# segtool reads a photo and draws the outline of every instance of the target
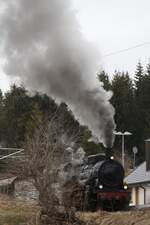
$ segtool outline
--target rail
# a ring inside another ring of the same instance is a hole
[[[20,148],[0,148],[0,152],[1,150],[4,151],[8,150],[7,151],[9,150],[14,150],[12,151],[17,150],[15,152],[5,155],[1,157],[0,156],[0,160],[2,160],[10,157],[20,153],[24,151],[24,149]]]

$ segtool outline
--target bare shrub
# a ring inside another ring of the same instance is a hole
[[[69,220],[73,224],[78,224],[79,220],[75,217],[74,208],[72,204],[72,194],[74,190],[79,183],[79,178],[80,166],[82,162],[84,155],[84,151],[77,144],[78,135],[76,134],[72,135],[69,131],[65,131],[62,119],[56,112],[50,121],[41,121],[32,137],[28,137],[26,145],[27,159],[27,165],[31,175],[34,179],[36,188],[39,192],[39,197],[43,208],[44,216],[46,223],[53,224],[62,224]],[[45,223],[42,221],[43,225]]]

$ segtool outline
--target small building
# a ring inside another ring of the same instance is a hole
[[[131,205],[136,206],[149,205],[150,203],[150,139],[149,139],[145,141],[146,145],[145,151],[146,153],[146,160],[141,164],[134,170],[125,178],[125,181],[131,189]]]

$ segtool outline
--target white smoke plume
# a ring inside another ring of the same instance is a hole
[[[82,165],[84,161],[85,153],[83,149],[82,148],[78,148],[77,151],[70,147],[69,147],[64,151],[65,155],[63,155],[60,166],[58,170],[59,170],[58,174],[57,183],[53,184],[54,189],[54,193],[57,193],[57,196],[59,200],[60,205],[63,205],[63,194],[65,195],[67,189],[68,184],[70,187],[69,189],[71,190],[72,187],[73,190],[73,185],[74,187],[77,183],[79,186],[80,182],[80,178],[81,166]]]
[[[0,23],[1,45],[3,48],[0,55],[6,59],[6,63],[4,69],[6,74],[12,77],[18,77],[29,89],[45,92],[49,95],[54,97],[58,101],[65,101],[73,112],[75,116],[83,125],[87,125],[94,135],[107,147],[112,145],[113,141],[113,131],[115,127],[113,118],[114,114],[114,109],[109,101],[112,95],[110,92],[106,92],[96,78],[96,73],[99,62],[99,54],[84,38],[81,32],[73,9],[71,4],[71,0],[29,0],[1,0],[4,9],[0,11]]]

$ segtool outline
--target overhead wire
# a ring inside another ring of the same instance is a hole
[[[133,49],[148,45],[150,45],[150,40],[149,42],[145,42],[141,44],[140,44],[127,48],[113,52],[112,52],[108,54],[103,55],[103,57],[109,57],[110,56],[119,54],[124,52],[129,51]]]

